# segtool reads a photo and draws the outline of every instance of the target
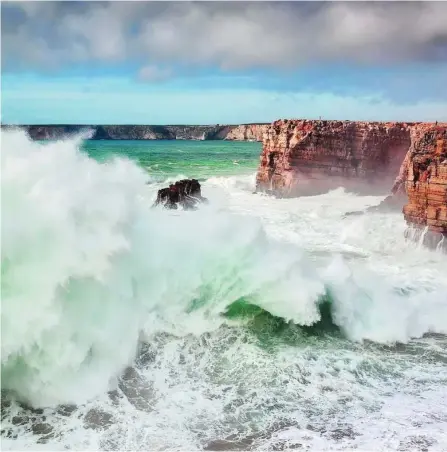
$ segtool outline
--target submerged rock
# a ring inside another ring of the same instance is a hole
[[[92,429],[104,429],[110,427],[114,422],[113,415],[100,409],[95,409],[90,410],[85,416],[84,420],[84,424],[85,428]]]
[[[407,198],[405,194],[397,193],[399,194],[392,194],[386,197],[379,205],[371,206],[363,210],[347,212],[344,217],[350,216],[361,215],[372,212],[379,213],[385,213],[402,212],[403,207],[407,201]]]
[[[161,204],[166,208],[171,209],[177,209],[180,204],[185,210],[193,210],[197,208],[197,204],[204,202],[208,202],[206,198],[202,197],[200,183],[195,179],[186,179],[175,182],[168,187],[159,190],[154,206]]]

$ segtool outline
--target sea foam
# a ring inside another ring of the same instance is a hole
[[[150,208],[158,185],[147,185],[147,174],[131,161],[118,158],[100,164],[80,150],[81,137],[44,144],[32,142],[20,131],[2,132],[2,386],[34,406],[52,406],[62,403],[81,403],[112,388],[124,368],[133,362],[140,343],[158,331],[181,336],[215,330],[228,321],[221,315],[231,303],[245,297],[275,316],[300,325],[311,325],[320,320],[319,302],[329,289],[333,298],[333,319],[347,337],[354,340],[370,339],[381,342],[405,341],[429,331],[442,332],[446,329],[445,281],[427,288],[410,287],[405,293],[399,293],[392,278],[387,279],[359,261],[353,265],[342,253],[334,252],[319,265],[302,243],[292,243],[279,234],[270,233],[270,226],[253,211],[253,206],[265,206],[270,223],[278,224],[277,213],[287,213],[287,221],[292,219],[294,201],[275,200],[247,191],[248,178],[243,177],[237,182],[225,180],[224,184],[239,200],[248,198],[252,211],[248,212],[248,204],[238,211],[223,203],[221,180],[208,181],[211,203],[195,212],[170,212]],[[301,214],[302,240],[311,240],[315,233],[310,229],[312,216],[297,211],[297,219]],[[326,211],[330,221],[337,206]],[[317,214],[324,219],[324,210]]]

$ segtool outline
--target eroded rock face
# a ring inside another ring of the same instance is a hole
[[[421,240],[423,244],[431,248],[438,248],[447,253],[447,123],[437,125],[421,125],[412,131],[412,144],[401,167],[400,173],[393,190],[400,190],[404,187],[408,197],[408,202],[403,209],[404,216],[410,228],[407,232],[407,236],[416,240]]]
[[[241,125],[237,126],[229,131],[225,138],[226,140],[243,141],[256,141],[263,142],[264,134],[267,130],[269,126],[268,124],[249,124],[247,125]]]
[[[199,182],[195,179],[186,179],[175,182],[168,187],[159,190],[154,206],[162,204],[166,209],[177,209],[179,205],[188,210],[194,210],[199,203],[208,201],[201,194],[201,187]]]
[[[23,125],[18,127],[26,131],[29,137],[34,140],[49,140],[64,139],[76,134],[83,132],[88,132],[91,140],[222,140],[245,141],[262,141],[263,133],[267,126],[266,124],[248,124],[239,126],[231,125]],[[1,125],[2,129],[12,129],[16,126],[5,125]]]
[[[257,177],[257,190],[269,192],[279,196],[315,195],[340,186],[357,191],[371,194],[388,192],[410,145],[410,132],[412,124],[400,123],[305,120],[280,120],[271,124],[264,133],[263,149]]]
[[[399,123],[336,121],[280,120],[271,124],[265,131],[260,165],[257,176],[257,191],[266,191],[279,196],[315,195],[340,186],[365,194],[388,193],[391,186],[391,193],[380,205],[366,210],[383,212],[402,209],[409,227],[407,236],[420,241],[427,247],[447,250],[447,123]]]

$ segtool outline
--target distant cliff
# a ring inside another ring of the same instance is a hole
[[[245,141],[263,141],[263,137],[269,126],[268,124],[250,124],[244,125],[237,126],[231,129],[227,134],[225,138],[226,140]]]
[[[262,141],[262,132],[259,131],[267,125],[253,124],[255,125],[166,125],[162,126],[152,125],[23,125],[18,127],[25,129],[30,137],[35,140],[45,140],[58,139],[82,132],[90,133],[93,140],[213,140],[221,140]],[[13,126],[6,125],[2,128],[9,128]]]

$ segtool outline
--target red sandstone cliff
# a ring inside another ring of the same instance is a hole
[[[340,186],[370,192],[388,192],[410,145],[410,125],[405,123],[390,123],[368,122],[296,120],[280,120],[271,124],[264,133],[263,149],[257,177],[257,190],[268,191],[280,196],[293,196],[317,194]]]
[[[413,227],[408,233],[416,240],[423,234],[422,240],[425,245],[434,248],[438,247],[447,253],[447,124],[439,125],[424,125],[416,126],[412,131],[412,144],[401,167],[400,174],[393,188],[395,192],[404,188],[408,197],[408,202],[403,209],[404,216],[408,224]]]
[[[226,140],[243,141],[263,141],[264,134],[269,126],[268,124],[250,124],[248,125],[240,125],[236,127],[229,131],[225,138]]]
[[[422,241],[426,246],[447,250],[447,123],[438,124],[428,123],[395,123],[336,121],[280,120],[271,124],[264,133],[263,149],[257,177],[257,190],[266,191],[281,196],[295,196],[316,194],[341,186],[369,193],[388,192],[393,180],[392,194],[382,203],[384,208],[403,207],[404,216],[410,228],[407,235],[418,240],[423,233]]]

